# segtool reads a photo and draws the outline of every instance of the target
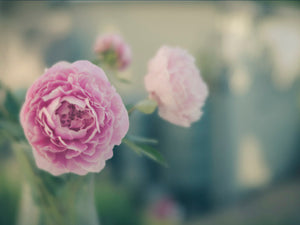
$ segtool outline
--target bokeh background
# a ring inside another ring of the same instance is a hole
[[[148,116],[135,112],[131,117],[130,133],[159,139],[158,148],[169,162],[169,168],[165,168],[146,158],[140,157],[121,144],[104,170],[96,176],[95,198],[101,225],[174,225],[178,224],[191,225],[300,225],[300,219],[300,88],[300,4],[296,2],[179,2],[78,2],[74,1],[20,2],[0,2],[0,81],[21,97],[36,78],[48,67],[61,60],[72,62],[81,59],[94,59],[92,48],[97,35],[107,32],[117,32],[132,46],[133,60],[131,68],[119,75],[131,80],[130,84],[114,82],[125,103],[133,103],[147,96],[143,86],[143,78],[147,71],[147,62],[162,44],[184,47],[193,55],[210,90],[203,117],[189,129],[177,127],[162,120],[155,114]],[[0,224],[9,225],[17,222],[21,200],[22,174],[7,140],[0,136]],[[5,97],[0,92],[0,102]]]

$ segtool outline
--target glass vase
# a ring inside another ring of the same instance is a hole
[[[36,167],[32,157],[32,153],[25,149],[17,148],[15,151],[24,176],[24,180],[22,188],[22,197],[20,203],[19,216],[17,221],[17,225],[99,225],[97,213],[94,200],[94,174],[88,174],[84,176],[80,176],[75,174],[67,174],[59,176],[54,176],[44,171],[40,170]]]

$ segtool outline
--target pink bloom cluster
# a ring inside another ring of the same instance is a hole
[[[99,36],[96,42],[94,47],[94,51],[98,54],[104,57],[105,53],[109,51],[113,51],[116,55],[116,62],[113,62],[115,65],[117,69],[122,70],[126,69],[129,65],[131,62],[131,51],[129,45],[124,41],[122,37],[116,34],[106,34],[102,36]]]
[[[155,100],[157,102],[160,116],[170,122],[180,126],[189,127],[194,122],[200,119],[202,113],[201,109],[203,106],[208,95],[208,90],[207,86],[201,77],[199,71],[195,65],[194,58],[184,50],[180,48],[174,48],[166,46],[162,46],[158,51],[154,58],[149,62],[147,75],[145,77],[145,86],[150,98]]]
[[[54,175],[58,175],[70,172],[85,176],[88,172],[98,172],[103,169],[106,160],[112,157],[114,145],[119,145],[122,139],[127,133],[129,126],[128,115],[121,98],[114,88],[110,83],[102,69],[87,61],[77,61],[72,64],[65,62],[59,62],[46,71],[28,90],[25,102],[22,108],[20,116],[21,122],[26,136],[33,149],[33,153],[38,167],[49,172]]]

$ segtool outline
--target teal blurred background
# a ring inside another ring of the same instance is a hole
[[[146,158],[140,157],[124,146],[115,149],[114,156],[103,171],[96,175],[95,197],[101,225],[174,225],[178,224],[191,225],[300,225],[300,88],[300,4],[296,2],[157,2],[78,2],[72,1],[18,2],[0,2],[0,80],[21,98],[32,83],[48,67],[61,60],[74,61],[81,59],[93,59],[93,44],[98,34],[109,32],[119,32],[132,47],[133,61],[129,70],[119,75],[130,80],[132,84],[114,83],[126,103],[133,103],[146,97],[142,79],[147,71],[147,62],[162,44],[184,47],[194,56],[202,74],[210,89],[210,94],[201,120],[188,129],[177,127],[164,121],[155,114],[150,116],[135,112],[131,117],[130,133],[159,139],[158,148],[169,162],[169,168],[165,168]],[[0,224],[8,225],[17,223],[19,205],[21,201],[22,174],[7,140],[0,136]],[[5,100],[5,95],[0,91],[0,102]]]

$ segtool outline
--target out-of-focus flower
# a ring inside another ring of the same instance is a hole
[[[95,53],[100,57],[100,61],[104,62],[107,65],[113,68],[115,68],[119,70],[123,70],[127,68],[131,62],[131,51],[129,45],[124,41],[122,37],[116,34],[104,34],[106,35],[99,36],[95,44],[94,49]]]
[[[153,203],[149,209],[148,208],[146,216],[147,222],[147,224],[160,225],[173,225],[182,224],[184,219],[184,214],[182,209],[177,202],[176,203],[173,199],[166,197],[162,197],[164,198],[159,199]]]
[[[202,108],[208,95],[208,90],[207,86],[201,77],[199,71],[195,65],[193,57],[184,50],[180,48],[174,48],[166,46],[162,46],[158,51],[155,57],[149,62],[148,69],[148,73],[145,77],[145,87],[149,94],[149,98],[154,100],[157,102],[160,116],[170,122],[180,126],[189,127],[191,123],[199,120],[202,114],[201,108]]]
[[[70,172],[85,176],[88,172],[98,172],[103,169],[105,165],[105,161],[113,156],[113,147],[120,144],[122,139],[128,131],[129,125],[128,115],[121,98],[114,88],[109,82],[103,70],[88,61],[78,61],[73,63],[59,62],[46,71],[29,89],[27,93],[25,102],[22,108],[20,116],[21,122],[26,136],[33,149],[35,160],[38,167],[49,172],[54,175],[58,175]]]

